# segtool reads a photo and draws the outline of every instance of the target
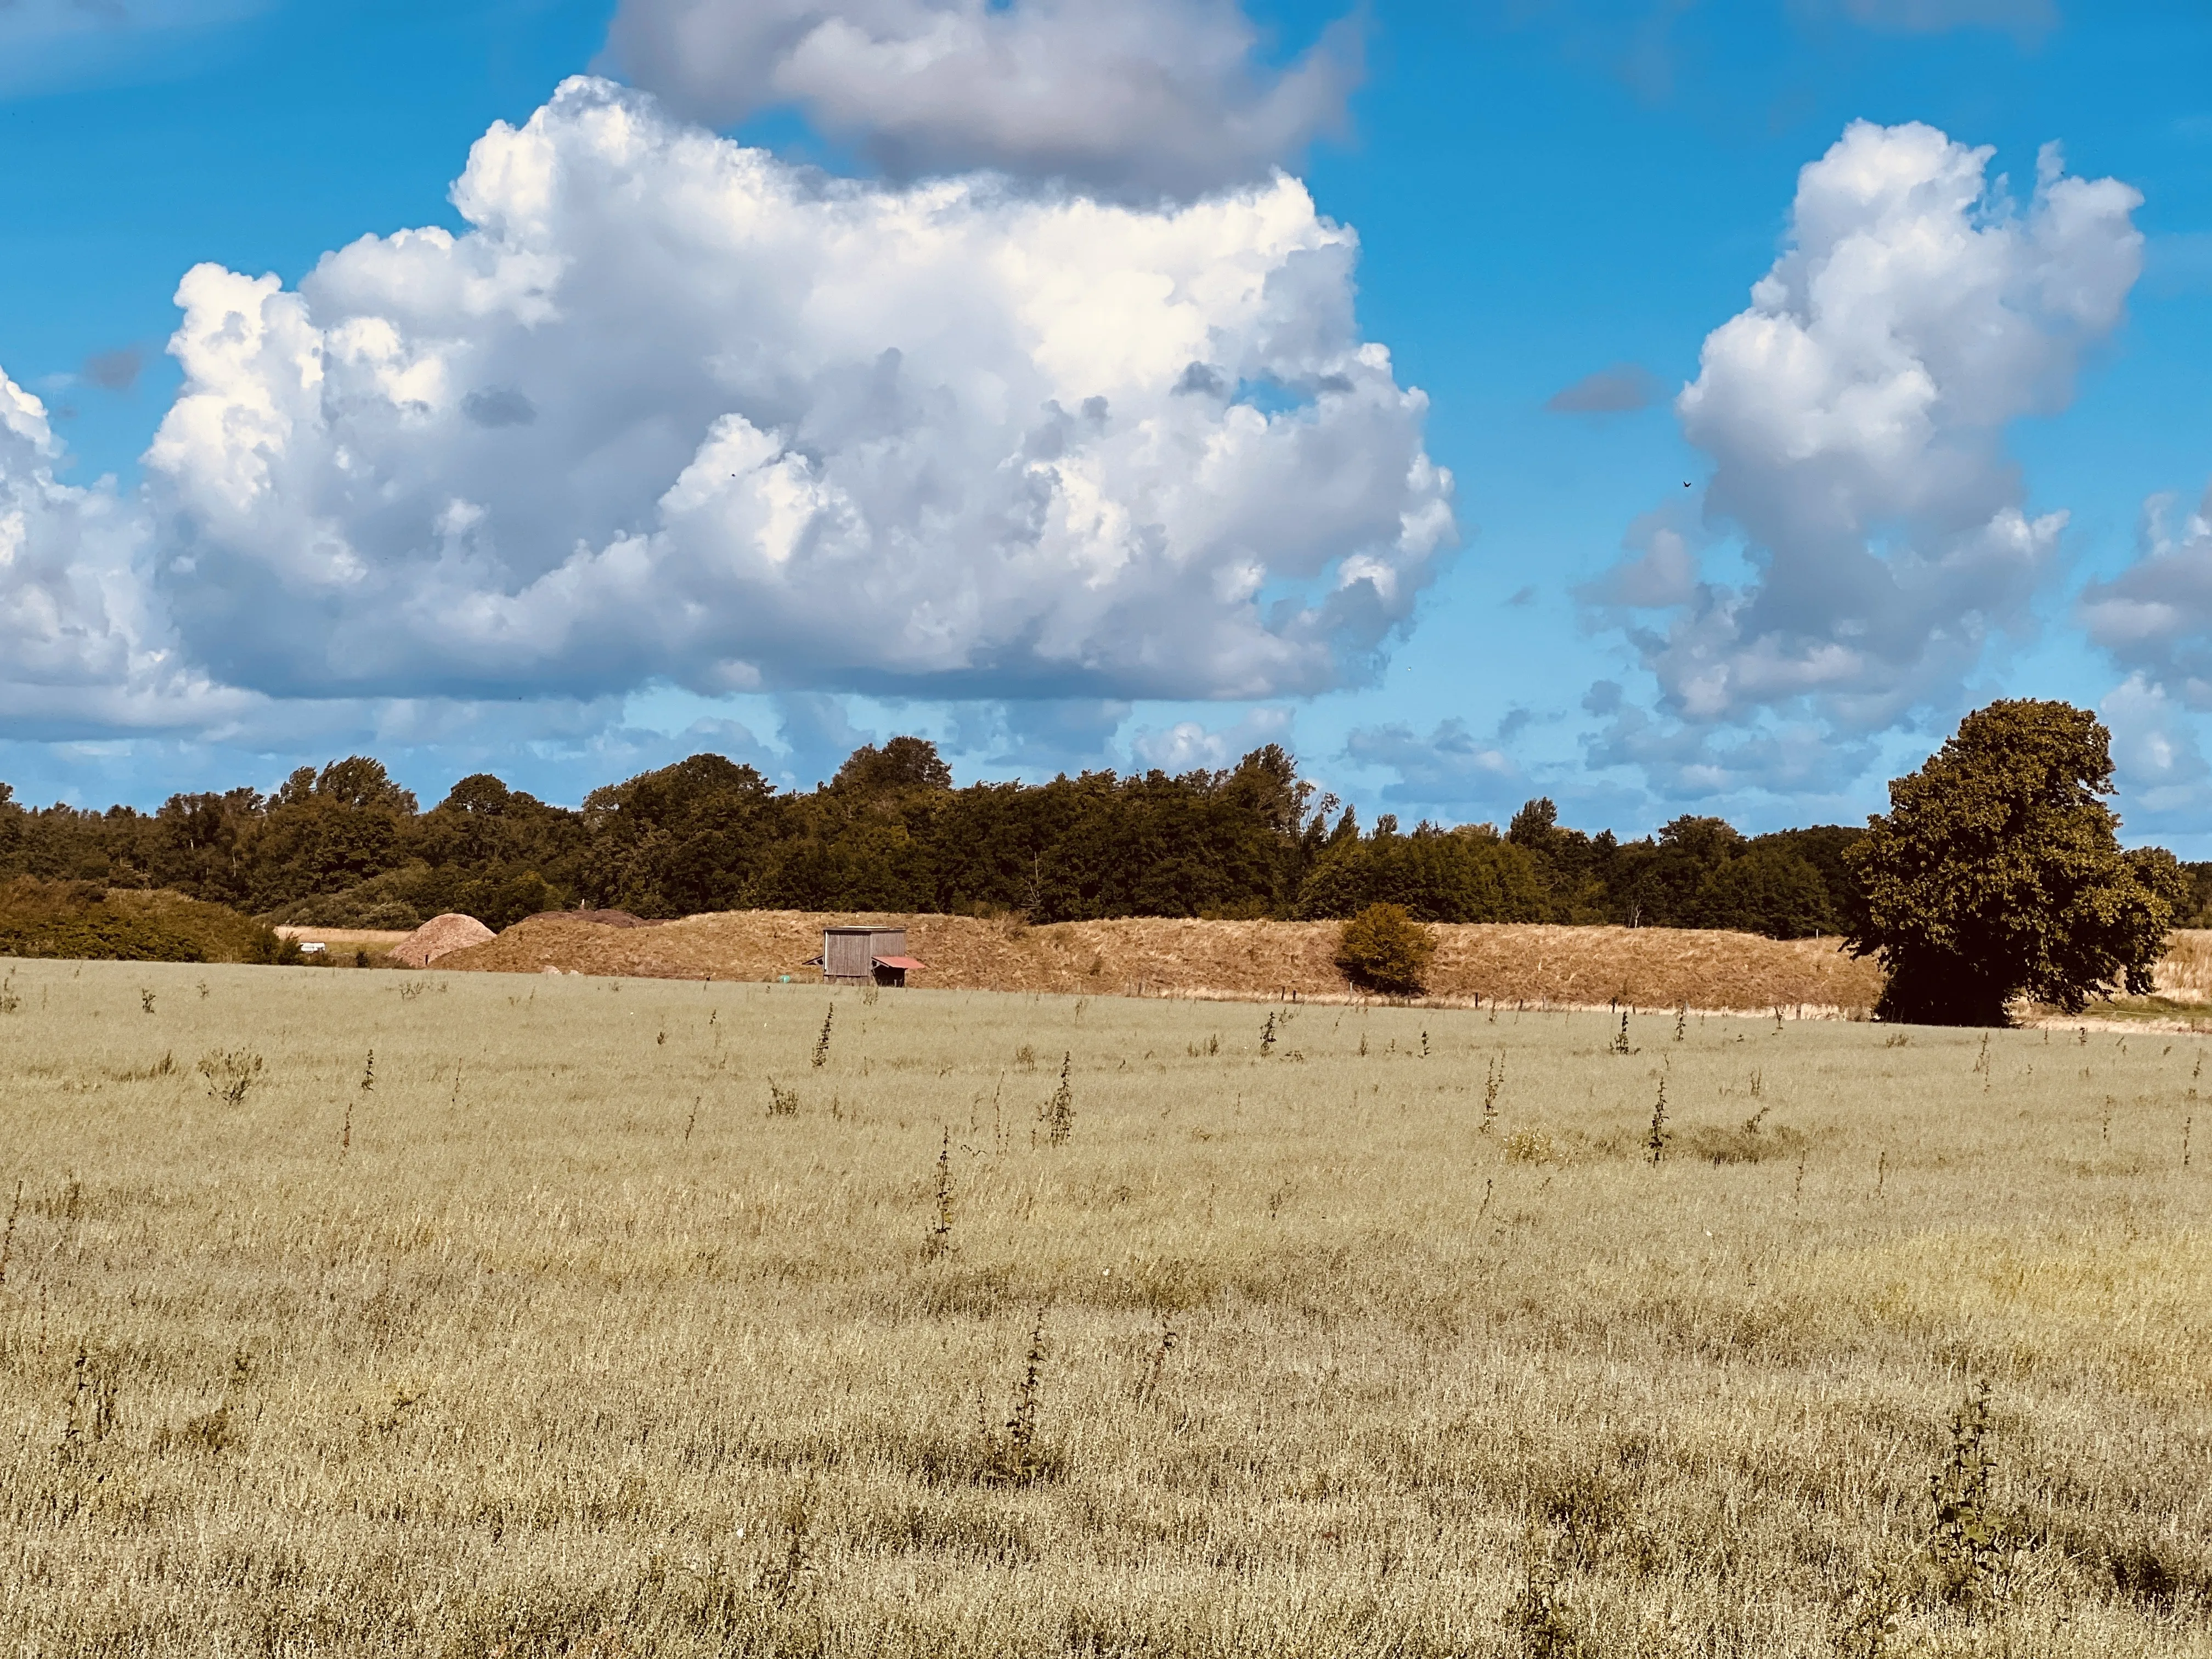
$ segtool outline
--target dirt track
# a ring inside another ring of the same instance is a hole
[[[614,928],[564,918],[532,918],[489,942],[439,959],[438,970],[538,972],[549,969],[603,975],[758,981],[816,977],[804,963],[819,951],[823,927],[857,922],[905,926],[911,952],[929,966],[912,980],[921,987],[1126,995],[1322,999],[1346,997],[1352,989],[1333,964],[1338,924],[1144,919],[1038,927],[959,917],[737,912],[702,915],[647,928]],[[1439,949],[1432,969],[1431,1001],[1656,1006],[1835,1012],[1866,1009],[1879,993],[1877,969],[1843,954],[1832,939],[1782,942],[1734,933],[1522,925],[1438,926]]]

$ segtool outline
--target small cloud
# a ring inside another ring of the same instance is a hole
[[[1395,804],[1447,806],[1498,805],[1519,790],[1522,781],[1518,769],[1499,745],[1528,724],[1527,711],[1516,709],[1500,720],[1498,738],[1488,741],[1474,735],[1463,718],[1444,719],[1425,738],[1401,721],[1348,732],[1342,757],[1354,763],[1395,772],[1397,779],[1382,789],[1382,799]]]
[[[1524,586],[1504,601],[1508,607],[1526,607],[1533,603],[1536,596],[1536,590],[1534,586]]]
[[[1290,709],[1263,707],[1252,709],[1244,718],[1224,730],[1212,731],[1195,720],[1181,721],[1164,730],[1141,729],[1133,736],[1132,749],[1136,759],[1146,768],[1176,775],[1195,769],[1219,769],[1231,765],[1255,749],[1287,738],[1292,721]]]
[[[145,354],[138,345],[129,345],[112,350],[95,353],[85,358],[82,369],[82,380],[106,390],[119,393],[133,390],[145,366]]]
[[[1668,608],[1686,605],[1695,596],[1699,579],[1698,548],[1702,540],[1698,524],[1688,508],[1671,501],[1638,518],[1623,540],[1624,548],[1633,554],[1576,592],[1583,603],[1601,608],[1626,609]]]
[[[1663,394],[1663,386],[1656,376],[1638,364],[1622,362],[1589,375],[1554,394],[1544,405],[1548,411],[1558,413],[1591,415],[1632,412],[1651,407]]]
[[[462,411],[471,422],[482,428],[495,428],[530,425],[536,421],[538,411],[527,397],[514,388],[489,388],[469,392],[462,401]]]

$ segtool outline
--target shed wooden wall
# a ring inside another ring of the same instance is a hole
[[[906,954],[906,931],[901,928],[865,930],[824,930],[823,970],[825,980],[872,981],[874,957]]]

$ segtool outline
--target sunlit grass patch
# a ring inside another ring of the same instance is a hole
[[[1687,1015],[1617,1016],[1209,1003],[463,975],[335,975],[308,970],[19,963],[0,1028],[0,1198],[23,1190],[0,1257],[0,1428],[18,1449],[0,1475],[16,1547],[0,1574],[0,1625],[30,1652],[1091,1654],[1523,1656],[1540,1639],[1595,1658],[1834,1655],[1856,1621],[1881,1623],[1890,1654],[2203,1654],[2212,1567],[2212,1249],[2202,1228],[2212,1172],[2184,1146],[2207,1085],[2186,1034],[1939,1031]],[[2003,1528],[1984,1596],[1940,1593],[1931,1495],[1968,1382],[1989,1382],[1987,1480],[1963,1491]]]

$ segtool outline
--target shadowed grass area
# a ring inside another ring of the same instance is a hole
[[[2147,1033],[1962,1032],[1692,1016],[1612,1017],[1277,1006],[1227,1004],[519,976],[18,963],[0,1024],[0,1426],[8,1436],[0,1625],[23,1653],[1635,1656],[2196,1655],[2212,1652],[2212,1261],[2197,1039]],[[1989,1383],[1986,1431],[1961,1402]]]

